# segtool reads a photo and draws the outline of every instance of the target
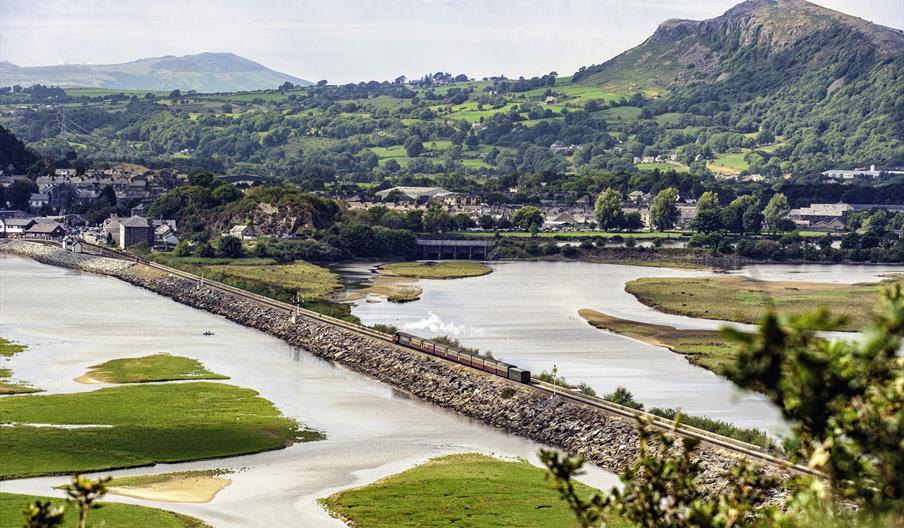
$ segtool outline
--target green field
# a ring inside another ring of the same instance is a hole
[[[734,364],[738,350],[737,344],[728,341],[716,330],[677,329],[670,326],[653,324],[617,318],[591,309],[581,309],[578,314],[594,327],[637,340],[651,345],[664,347],[685,356],[689,362],[720,374],[724,373],[726,367]]]
[[[186,380],[223,380],[229,377],[216,374],[204,368],[200,362],[194,359],[166,354],[156,354],[138,358],[127,358],[111,360],[96,366],[92,366],[86,375],[99,382],[110,383],[135,383]]]
[[[153,254],[155,261],[175,267],[182,265],[191,265],[214,266],[224,265],[245,266],[263,266],[275,264],[275,260],[268,258],[228,258],[198,257],[194,256],[176,257],[170,254],[162,253]]]
[[[683,168],[679,166],[666,163],[639,163],[635,165],[639,170],[653,171],[657,169],[663,171],[674,170],[678,172],[687,172],[687,169]]]
[[[241,282],[249,282],[267,288],[295,290],[303,299],[322,299],[340,287],[338,276],[326,269],[300,260],[290,264],[259,266],[240,265],[236,264],[228,265],[204,266],[205,276],[215,280],[225,280],[230,283]]]
[[[22,394],[40,392],[42,389],[35,388],[21,382],[13,383],[9,381],[12,377],[12,370],[0,367],[0,395]],[[27,347],[0,337],[0,357],[9,358],[18,353],[25,351]]]
[[[736,153],[730,153],[720,154],[713,160],[707,162],[707,166],[711,171],[731,175],[737,175],[742,171],[747,169],[749,165],[744,159],[747,152],[740,152]]]
[[[106,388],[84,393],[45,395],[27,395],[0,399],[0,415],[5,423],[18,424],[4,429],[0,439],[0,479],[91,471],[230,456],[283,448],[296,442],[321,439],[321,433],[301,428],[294,420],[285,417],[269,402],[252,390],[219,383],[203,382],[135,385]],[[65,428],[52,426],[90,426]],[[27,424],[50,424],[44,427]]]
[[[853,285],[791,281],[753,281],[740,277],[719,277],[715,278],[642,278],[628,282],[625,289],[641,302],[664,312],[699,318],[733,321],[753,324],[759,322],[765,310],[771,305],[779,311],[790,314],[808,313],[820,306],[830,307],[835,315],[845,315],[848,319],[841,329],[852,331],[860,330],[874,318],[881,286],[891,284],[857,284]],[[896,281],[904,282],[900,275]]]
[[[160,509],[134,505],[103,502],[100,508],[91,511],[88,518],[90,526],[106,526],[112,528],[202,528],[210,526],[195,518]],[[26,505],[37,500],[50,501],[56,506],[66,505],[65,499],[5,493],[0,493],[0,526],[11,528],[24,525],[25,519],[22,512]],[[65,523],[61,526],[65,528],[76,527],[79,513],[71,506],[67,506],[65,513]]]
[[[642,112],[641,108],[632,106],[620,106],[603,110],[599,113],[608,121],[619,122],[630,122],[637,121],[640,117]]]
[[[516,527],[573,528],[576,524],[574,515],[545,477],[546,472],[523,461],[505,461],[479,454],[462,454],[442,457],[364,487],[338,493],[322,500],[327,507],[357,528],[426,528],[455,526],[465,528],[512,528]],[[612,528],[624,528],[631,525],[616,519],[606,525]],[[577,483],[578,492],[586,496],[593,492],[591,488]]]
[[[491,273],[493,269],[483,263],[468,261],[449,261],[445,262],[406,262],[387,264],[381,268],[388,272],[403,277],[437,279],[450,279],[472,277],[484,275]]]

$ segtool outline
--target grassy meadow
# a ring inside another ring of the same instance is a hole
[[[302,298],[305,307],[323,314],[351,321],[357,322],[348,305],[337,303],[330,299],[332,293],[341,288],[337,275],[325,268],[302,261],[297,261],[287,264],[278,264],[273,259],[248,257],[240,258],[210,258],[190,256],[180,257],[159,253],[155,253],[150,256],[158,262],[236,287],[286,302],[294,302],[297,295]]]
[[[204,266],[205,277],[230,283],[237,282],[244,282],[253,283],[263,288],[280,289],[289,289],[297,292],[304,299],[325,297],[340,287],[338,277],[327,269],[302,261],[297,261],[290,264],[270,265],[266,266],[228,265]]]
[[[402,262],[383,265],[382,269],[389,273],[403,277],[433,279],[451,279],[472,277],[484,275],[491,273],[493,269],[482,263],[470,261],[448,261],[444,262]]]
[[[705,330],[677,329],[671,326],[646,323],[613,317],[591,309],[581,309],[578,314],[594,327],[620,335],[638,340],[651,345],[665,347],[686,357],[689,362],[717,373],[723,373],[726,367],[734,363],[738,349],[737,345],[723,338],[718,330]]]
[[[252,390],[219,383],[189,382],[177,384],[155,384],[112,387],[84,393],[44,395],[28,395],[0,399],[0,414],[4,422],[17,425],[4,428],[0,440],[0,479],[91,471],[230,456],[283,448],[296,442],[323,438],[320,433],[302,428],[295,421],[284,416],[269,402]]]
[[[112,528],[204,528],[210,526],[196,518],[169,511],[148,507],[108,502],[102,502],[100,508],[92,510],[88,517],[91,526],[106,526]],[[22,513],[26,505],[37,500],[52,502],[54,506],[66,505],[65,499],[6,493],[0,493],[0,526],[7,527],[23,526],[25,519]],[[77,526],[78,512],[71,506],[67,506],[65,512],[65,522],[61,527],[68,528]]]
[[[110,360],[102,364],[90,367],[85,376],[96,382],[111,383],[136,383],[187,380],[223,380],[229,377],[216,374],[204,368],[200,362],[194,359],[166,354],[155,354],[137,358],[126,358]]]
[[[338,493],[322,500],[327,508],[357,528],[392,528],[411,527],[424,528],[454,526],[465,528],[508,528],[521,527],[572,528],[576,525],[574,515],[545,477],[546,472],[523,461],[505,461],[479,454],[461,454],[441,457],[367,486]],[[624,528],[631,525],[616,519],[607,524],[613,528]],[[594,490],[578,482],[577,487],[580,493],[588,495]]]
[[[667,313],[700,318],[723,320],[754,324],[760,321],[764,311],[771,306],[786,314],[799,314],[809,312],[820,306],[830,307],[834,314],[847,316],[847,321],[840,329],[850,331],[859,330],[872,321],[879,298],[880,288],[892,281],[876,284],[837,284],[790,281],[755,281],[740,277],[717,277],[713,278],[642,278],[628,282],[625,289],[642,303]],[[899,283],[904,282],[904,276],[893,279]]]

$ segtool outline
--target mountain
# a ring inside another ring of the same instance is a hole
[[[904,164],[904,98],[900,87],[904,86],[904,32],[875,24],[801,0],[749,0],[708,21],[667,20],[643,43],[606,62],[579,70],[571,81],[623,93],[639,92],[654,98],[643,108],[645,118],[669,112],[689,115],[691,121],[746,134],[767,132],[769,136],[783,137],[778,157],[785,160],[781,172],[815,170],[835,163],[862,166],[871,162]]]
[[[297,85],[310,85],[308,81],[269,69],[258,63],[230,53],[201,53],[179,57],[169,56],[142,59],[122,64],[100,65],[73,65],[21,67],[6,61],[0,63],[0,86],[44,84],[68,87],[76,86],[157,91],[194,90],[201,92],[228,92],[273,89],[287,81]]]
[[[904,32],[875,24],[801,0],[749,0],[736,5],[721,16],[703,21],[670,19],[662,23],[646,41],[606,62],[583,69],[575,75],[579,82],[623,90],[630,89],[654,94],[691,81],[725,81],[748,63],[759,63],[772,58],[773,65],[807,71],[834,66],[841,62],[865,62],[871,64],[904,55]],[[848,72],[839,70],[836,79],[843,83]],[[786,69],[782,81],[787,82],[790,78]]]

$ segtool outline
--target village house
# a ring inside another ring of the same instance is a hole
[[[23,235],[25,231],[37,223],[34,218],[20,218],[12,217],[10,218],[4,218],[0,219],[0,225],[2,225],[2,233],[4,237],[18,237]]]
[[[441,198],[443,204],[447,206],[455,206],[459,207],[472,206],[480,206],[482,202],[482,197],[478,195],[467,193],[451,193],[453,194],[446,195]]]
[[[253,225],[235,225],[229,230],[228,235],[238,238],[241,240],[252,240],[257,236],[257,232]]]
[[[35,223],[24,231],[23,237],[50,240],[61,239],[66,235],[66,231],[61,223],[54,221],[44,222]]]
[[[50,195],[46,193],[31,193],[28,203],[31,210],[38,211],[50,205]]]
[[[153,244],[154,240],[154,231],[151,225],[146,218],[135,216],[127,218],[120,218],[114,215],[105,221],[103,226],[104,236],[112,239],[114,243],[122,249],[141,243]]]
[[[802,208],[791,209],[788,216],[797,226],[810,228],[814,230],[839,231],[845,229],[846,219],[849,213],[855,209],[847,203],[827,204],[817,204]]]

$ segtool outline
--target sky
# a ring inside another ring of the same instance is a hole
[[[511,77],[539,75],[554,71],[567,76],[583,65],[600,63],[645,40],[663,20],[670,18],[704,19],[718,16],[737,2],[727,0],[220,0],[0,0],[0,59],[24,66],[89,63],[100,64],[125,62],[146,57],[228,51],[312,82],[322,79],[335,83],[393,79],[399,75],[414,77],[439,70],[476,77],[504,74]],[[816,0],[818,4],[894,28],[904,29],[904,0]]]

